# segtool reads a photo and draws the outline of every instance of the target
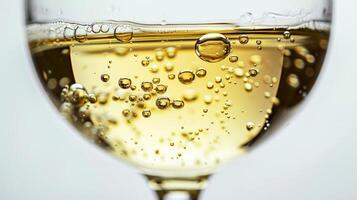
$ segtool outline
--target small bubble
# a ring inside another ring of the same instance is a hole
[[[172,103],[172,107],[176,109],[179,109],[184,107],[184,102],[181,100],[173,100]]]
[[[88,97],[88,101],[91,103],[96,103],[97,101],[96,95],[94,94],[89,94]]]
[[[170,103],[170,99],[167,97],[161,97],[157,99],[156,102],[156,106],[160,109],[165,109],[169,107]]]
[[[62,77],[59,82],[60,87],[64,87],[70,83],[70,78],[66,77]]]
[[[170,146],[174,146],[174,142],[170,142]]]
[[[291,37],[291,33],[289,31],[285,31],[283,34],[283,35],[285,39],[289,39]]]
[[[271,102],[274,104],[272,105],[278,106],[280,104],[280,100],[276,97],[272,97],[271,100]]]
[[[271,93],[269,92],[264,92],[265,99],[266,98],[270,98],[271,97]]]
[[[271,83],[271,76],[267,75],[264,75],[263,79],[264,83],[269,84]]]
[[[262,57],[259,55],[252,55],[250,58],[250,62],[252,62],[254,64],[258,65],[262,63]]]
[[[295,88],[299,88],[300,84],[300,82],[298,76],[295,74],[289,74],[287,78],[287,82],[291,87]]]
[[[195,78],[195,74],[191,71],[193,70],[186,70],[179,72],[178,78],[180,82],[184,84],[188,84],[192,83],[192,82]]]
[[[215,78],[215,82],[217,83],[221,83],[222,81],[222,77],[218,76],[216,77]]]
[[[128,42],[132,39],[133,35],[133,29],[132,31],[131,27],[127,26],[119,26],[117,27],[116,27],[114,31],[114,35],[117,40],[121,42]]]
[[[150,60],[149,59],[145,59],[141,61],[142,66],[146,67],[150,64]]]
[[[192,101],[196,100],[198,96],[197,91],[191,88],[192,89],[186,89],[183,94],[183,99],[186,101]]]
[[[238,39],[241,44],[247,44],[249,42],[249,38],[248,35],[240,35]]]
[[[97,94],[97,101],[98,103],[103,105],[107,103],[109,98],[109,94],[106,92],[101,92]]]
[[[100,31],[104,33],[107,33],[109,30],[109,26],[106,24],[102,24],[100,27]]]
[[[129,101],[133,102],[137,100],[137,96],[135,95],[129,95]]]
[[[146,92],[148,92],[152,90],[153,88],[153,84],[150,82],[142,82],[141,85],[142,90]]]
[[[198,68],[196,71],[196,76],[200,78],[205,77],[207,73],[207,71],[203,68]]]
[[[306,60],[307,62],[312,64],[315,63],[316,60],[314,56],[310,54],[307,54],[306,56]]]
[[[239,68],[235,68],[234,71],[235,76],[240,77],[244,76],[244,72],[243,69]]]
[[[50,78],[47,83],[47,87],[51,90],[55,89],[57,87],[58,83],[57,79],[53,78]]]
[[[152,81],[154,84],[159,84],[160,82],[160,78],[153,78]]]
[[[251,131],[255,126],[256,125],[252,122],[248,122],[246,125],[246,129],[249,131]]]
[[[203,98],[205,103],[207,104],[211,104],[212,102],[212,97],[209,95],[204,95],[204,97]]]
[[[298,69],[304,69],[305,65],[305,63],[303,59],[299,58],[298,58],[294,60],[294,66]]]
[[[168,78],[171,80],[175,79],[175,74],[168,74]]]
[[[250,70],[249,68],[249,75],[253,77],[257,76],[259,72],[259,70],[255,68],[251,68]]]
[[[248,83],[245,83],[244,86],[245,90],[249,92],[253,90],[253,88],[252,84]]]
[[[75,40],[78,42],[82,43],[86,41],[87,39],[87,34],[86,30],[85,30],[79,26],[78,25],[75,29],[74,34]]]
[[[132,81],[131,83],[131,79],[127,78],[120,78],[118,82],[118,84],[122,89],[126,89],[130,88]]]
[[[149,94],[144,94],[143,97],[144,100],[150,100],[151,99],[151,95]]]
[[[156,50],[155,56],[157,61],[161,61],[164,60],[165,54],[165,52],[161,49],[157,49],[159,50]]]
[[[271,80],[273,84],[276,84],[278,82],[278,78],[274,77],[273,76]]]
[[[229,59],[230,62],[233,63],[237,62],[239,58],[237,57],[239,56],[230,56]]]
[[[155,64],[149,67],[149,71],[153,73],[157,73],[159,70],[159,66]]]
[[[203,109],[203,112],[206,113],[208,112],[208,109]]]
[[[229,55],[231,49],[231,45],[229,41],[224,35],[217,33],[210,33],[205,35],[198,39],[195,45],[195,51],[198,57],[205,61],[210,62],[217,62],[224,59],[225,58]]]
[[[110,80],[110,76],[107,74],[102,74],[101,76],[101,80],[104,82],[108,82]]]
[[[212,82],[207,82],[207,88],[209,89],[213,89],[214,85]]]
[[[151,116],[151,111],[147,109],[146,109],[142,111],[142,116],[146,118],[147,118]]]
[[[167,47],[166,49],[166,53],[169,59],[170,58],[174,58],[175,57],[177,53],[177,49],[174,47]]]
[[[256,40],[256,44],[259,45],[263,44],[262,43],[262,41],[260,40]]]
[[[171,62],[167,62],[164,67],[165,71],[170,72],[174,69],[174,67],[172,63]]]
[[[166,92],[167,88],[167,86],[165,85],[160,84],[155,87],[155,90],[158,94],[162,94]]]

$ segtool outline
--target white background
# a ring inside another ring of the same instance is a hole
[[[297,114],[277,133],[248,155],[224,166],[210,181],[209,186],[202,196],[203,200],[215,200],[219,199],[230,200],[260,200],[264,199],[285,200],[357,200],[357,63],[357,20],[356,0],[342,0],[335,3],[334,29],[329,54],[322,74],[303,110]],[[108,156],[85,141],[66,124],[59,120],[58,115],[44,96],[31,71],[31,64],[25,47],[22,0],[0,0],[0,59],[0,110],[0,200],[7,200],[63,200],[95,200],[99,199],[118,200],[154,199],[154,195],[147,187],[144,179],[134,169]]]

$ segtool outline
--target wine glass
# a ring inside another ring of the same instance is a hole
[[[312,88],[320,71],[328,45],[332,11],[332,0],[298,0],[292,1],[274,0],[266,1],[258,0],[242,1],[226,0],[219,2],[210,2],[202,0],[191,1],[185,0],[170,2],[161,0],[149,1],[133,0],[129,1],[97,0],[78,1],[28,0],[27,5],[27,31],[29,46],[37,75],[50,98],[60,112],[82,135],[107,152],[139,169],[148,179],[150,187],[155,190],[159,199],[171,199],[178,195],[184,199],[198,199],[200,191],[205,188],[209,176],[222,164],[245,153],[273,132],[293,113]]]

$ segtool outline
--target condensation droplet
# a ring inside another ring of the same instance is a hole
[[[179,81],[184,84],[188,84],[193,83],[191,82],[195,79],[195,75],[192,70],[185,70],[180,72],[179,71],[178,77]]]
[[[174,69],[174,67],[172,63],[171,62],[167,62],[164,67],[165,71],[170,72]]]
[[[47,83],[47,87],[51,90],[55,89],[57,87],[58,83],[57,79],[53,78],[50,78]]]
[[[210,62],[217,62],[222,60],[228,56],[230,52],[231,48],[231,45],[229,40],[223,35],[218,33],[211,33],[204,35],[200,38],[197,41],[195,45],[195,51],[198,57],[205,61]]]

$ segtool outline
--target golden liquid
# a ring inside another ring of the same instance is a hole
[[[51,98],[68,120],[74,125],[88,138],[115,156],[127,161],[151,175],[199,176],[209,174],[220,164],[245,152],[248,147],[273,126],[280,110],[286,110],[299,103],[312,87],[320,70],[328,42],[328,32],[305,29],[290,30],[267,28],[258,30],[208,25],[203,28],[192,28],[187,30],[128,32],[109,34],[76,35],[71,38],[33,39],[29,42],[36,69],[40,78]]]

